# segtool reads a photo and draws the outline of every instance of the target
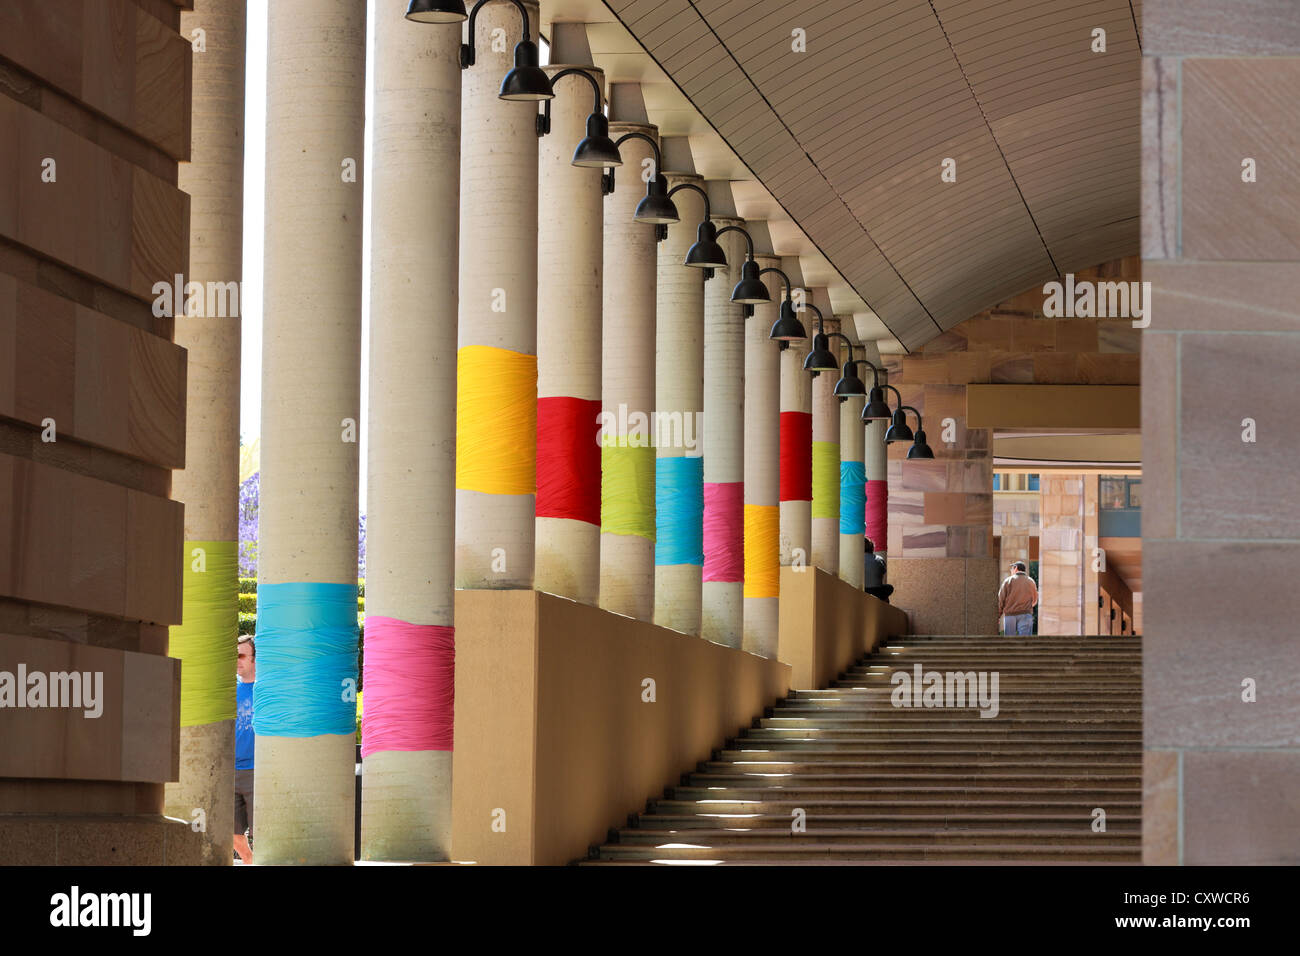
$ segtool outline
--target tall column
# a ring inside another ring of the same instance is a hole
[[[888,455],[884,437],[891,422],[874,420],[864,425],[864,471],[866,480],[864,526],[865,537],[872,541],[875,554],[886,555],[888,548]],[[879,379],[882,388],[887,382],[887,376],[877,345],[873,342],[864,343],[864,358],[880,368]],[[864,382],[870,385],[872,381],[870,369],[863,367],[861,371]],[[897,397],[889,393],[891,407],[897,402]]]
[[[780,438],[781,431],[779,353],[778,345],[767,337],[777,317],[784,290],[780,280],[774,273],[763,276],[772,304],[755,306],[755,315],[745,322],[744,430],[744,549],[743,650],[765,657],[775,657],[778,650],[778,612],[780,555],[779,532]],[[757,256],[760,269],[781,267],[777,257]]]
[[[556,83],[556,97],[551,103],[552,131],[540,140],[538,174],[538,394],[537,415],[536,588],[594,606],[598,602],[600,574],[600,447],[597,437],[601,400],[603,198],[600,185],[601,169],[576,167],[571,164],[575,146],[583,137],[594,99],[590,83],[578,75],[567,75]],[[621,186],[632,195],[637,192],[635,180],[625,175]],[[603,73],[592,66],[580,66],[603,86]],[[557,65],[545,68],[551,77],[566,67]]]
[[[462,72],[461,186],[456,435],[456,587],[467,589],[532,589],[534,581],[536,497],[538,174],[537,104],[499,99],[501,81],[513,66],[513,46],[522,39],[520,14],[512,4],[492,3],[479,8],[475,36],[475,65]],[[533,31],[538,21],[536,3],[526,3]],[[493,43],[494,30],[509,39],[507,43]]]
[[[450,346],[456,333],[460,144],[460,31],[406,21],[406,0],[377,0],[376,16],[373,147],[380,160],[373,172],[367,486],[367,586],[364,642],[362,858],[368,860],[444,861],[449,855],[454,657],[454,468],[456,369]]]
[[[656,444],[656,471],[655,624],[689,634],[700,635],[702,606],[704,479],[702,452],[704,415],[705,283],[703,270],[682,265],[704,214],[703,198],[692,190],[684,190],[673,196],[681,221],[668,226],[668,237],[657,246],[655,414],[659,425]],[[703,179],[696,174],[667,172],[669,189],[688,182],[703,189]]]
[[[615,192],[604,200],[603,272],[611,278],[603,292],[602,397],[602,493],[600,575],[600,607],[646,622],[653,619],[655,587],[655,457],[652,428],[655,394],[656,290],[657,259],[654,227],[633,221],[634,210],[645,193],[643,182],[629,172],[642,169],[642,161],[654,155],[646,141],[630,138],[620,149],[624,167]],[[657,128],[638,122],[610,122],[611,137],[616,140],[630,131],[657,138]]]
[[[812,504],[811,509],[812,565],[834,574],[838,572],[839,548],[840,472],[840,405],[833,392],[839,373],[827,371],[819,374],[811,380],[813,417],[812,422]],[[823,327],[828,334],[839,331],[838,321],[827,315]],[[830,338],[830,351],[838,356],[840,339]],[[814,333],[810,323],[809,333]]]
[[[174,340],[188,351],[186,390],[186,468],[173,472],[172,495],[185,504],[182,625],[170,627],[169,654],[181,659],[180,780],[165,785],[166,815],[192,821],[194,808],[203,808],[208,824],[204,833],[204,864],[228,865],[232,862],[235,688],[238,570],[238,444],[240,381],[240,308],[237,294],[227,316],[189,316],[177,309]],[[244,76],[246,19],[245,0],[196,0],[193,12],[181,13],[182,36],[200,26],[206,33],[206,50],[193,58],[193,110],[191,120],[191,161],[179,165],[178,186],[190,195],[190,280],[201,284],[242,282]]]
[[[355,686],[357,655],[358,446],[355,442],[359,412],[363,144],[366,29],[366,0],[279,0],[269,8],[265,255],[257,657],[255,783],[256,856],[260,863],[340,864],[353,861],[355,813]]]
[[[839,529],[839,578],[859,590],[864,586],[864,531],[865,503],[864,426],[860,419],[865,401],[865,396],[854,396],[846,399],[840,406],[840,492]]]
[[[738,281],[748,246],[742,234],[729,232],[719,238],[729,264],[706,283],[704,322],[704,541],[703,604],[701,636],[716,643],[740,649],[743,643],[743,614],[744,544],[743,521],[744,467],[745,329],[744,306],[730,302],[731,292]],[[714,217],[719,230],[729,226],[744,226],[741,219]]]
[[[811,378],[802,366],[809,347],[807,342],[794,343],[780,352],[780,561],[782,566],[807,567],[811,559],[812,439]],[[799,316],[805,327],[809,328],[813,313],[803,310]]]

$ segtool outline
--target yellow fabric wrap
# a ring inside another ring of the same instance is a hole
[[[647,443],[643,446],[629,445],[627,436],[604,436],[602,449],[601,510],[601,532],[607,533],[639,536],[654,541],[656,532],[655,501],[655,450],[644,437],[636,437],[635,441]]]
[[[744,578],[743,597],[748,598],[774,598],[779,596],[779,506],[744,504]]]
[[[811,511],[811,518],[832,518],[838,521],[839,517],[840,477],[840,446],[838,442],[813,441],[812,446],[812,485],[813,493]]]
[[[537,356],[489,346],[466,346],[459,349],[457,359],[457,392],[456,489],[498,495],[532,495],[536,490]]]
[[[194,726],[234,719],[236,704],[235,691],[238,627],[238,578],[237,543],[232,541],[186,541],[183,555],[183,624],[169,627],[169,656],[181,659],[180,726]]]

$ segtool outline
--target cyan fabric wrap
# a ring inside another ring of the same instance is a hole
[[[662,566],[691,564],[703,566],[703,457],[659,457],[656,462],[656,523],[655,564]]]
[[[355,735],[358,643],[357,584],[307,583],[260,584],[258,589],[257,674],[254,697],[254,723],[258,736],[309,737],[330,734]]]
[[[840,533],[848,535],[865,535],[865,470],[864,463],[860,461],[840,461]]]

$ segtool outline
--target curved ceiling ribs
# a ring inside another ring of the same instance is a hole
[[[911,350],[985,308],[1056,276],[1138,251],[1140,115],[1140,0],[689,0],[604,0],[612,11],[907,350]],[[941,163],[956,160],[956,182],[941,182]],[[792,51],[792,30],[805,30],[807,52]],[[1105,30],[1106,53],[1092,52],[1093,30]]]

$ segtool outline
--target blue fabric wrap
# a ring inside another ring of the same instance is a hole
[[[840,534],[865,536],[865,470],[864,463],[860,461],[840,461]]]
[[[703,457],[682,457],[659,457],[656,462],[656,523],[655,564],[660,566],[693,564],[703,566]]]
[[[258,591],[257,650],[257,679],[254,686],[254,719],[258,736],[309,737],[331,734],[355,735],[357,659],[358,655],[357,584],[307,583],[260,584]]]

